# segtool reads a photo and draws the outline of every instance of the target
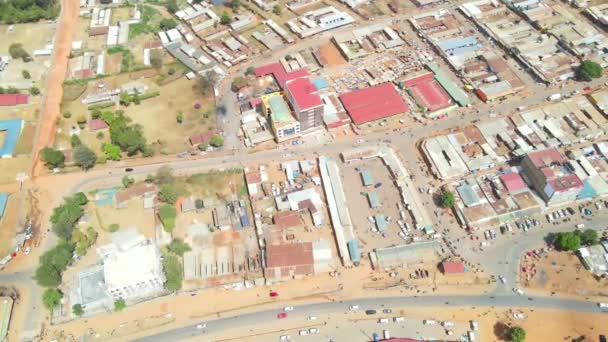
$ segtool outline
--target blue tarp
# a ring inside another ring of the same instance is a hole
[[[3,217],[3,216],[8,199],[8,194],[4,193],[0,193],[0,218]]]
[[[0,131],[6,131],[4,142],[0,142],[0,157],[10,156],[14,156],[14,151],[22,129],[23,124],[23,120],[19,119],[11,120],[0,121]]]
[[[458,38],[441,41],[436,44],[444,51],[449,50],[460,48],[477,44],[477,38],[473,36],[469,36],[471,37]]]
[[[592,184],[591,184],[586,180],[582,182],[584,186],[577,196],[577,199],[586,199],[593,198],[597,196],[598,196],[597,192],[594,188]]]
[[[328,83],[325,79],[321,78],[317,78],[312,81],[312,82],[314,86],[315,86],[317,90],[320,90],[328,87]]]

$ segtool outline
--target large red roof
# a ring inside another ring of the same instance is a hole
[[[528,153],[528,156],[535,166],[539,168],[549,166],[553,163],[561,164],[565,161],[563,157],[557,149],[550,148],[552,149],[547,149],[539,151]]]
[[[465,267],[463,263],[462,262],[454,261],[443,261],[441,265],[444,273],[464,273],[465,271]]]
[[[385,83],[371,87],[343,94],[339,97],[345,108],[355,124],[360,124],[380,119],[408,111],[407,105],[391,83]]]
[[[566,176],[546,181],[551,186],[555,192],[567,192],[573,190],[579,190],[583,188],[584,184],[576,174],[571,174]]]
[[[446,108],[452,105],[451,98],[435,80],[433,73],[428,73],[405,81],[404,85],[411,91],[413,95],[428,111],[433,112]]]
[[[298,226],[300,225],[300,218],[298,212],[292,211],[288,211],[286,212],[279,212],[274,215],[273,219],[276,226],[282,229]]]
[[[0,94],[0,106],[13,106],[23,104],[27,104],[28,102],[28,96],[23,94]]]
[[[287,267],[299,267],[307,273],[308,267],[314,264],[312,244],[311,242],[304,242],[300,243],[290,243],[275,245],[269,245],[266,247],[267,253],[267,268],[280,267],[280,268]]]
[[[507,191],[512,192],[518,191],[526,188],[527,187],[521,176],[517,173],[515,172],[511,172],[513,173],[509,173],[501,175],[500,178],[505,187],[506,187]]]
[[[317,89],[310,81],[307,76],[304,78],[299,78],[286,82],[287,89],[296,103],[299,110],[302,111],[315,107],[322,105],[322,101],[320,97],[317,93]]]

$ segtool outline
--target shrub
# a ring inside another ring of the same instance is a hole
[[[35,86],[31,86],[33,87],[30,87],[29,91],[32,96],[36,96],[41,94],[39,93],[41,93],[39,88]]]
[[[61,293],[58,289],[54,288],[49,288],[44,291],[43,296],[43,303],[46,308],[50,310],[51,310],[56,307],[59,303],[62,297]]]
[[[177,213],[175,207],[169,204],[164,204],[166,205],[161,206],[159,210],[159,215],[164,227],[165,231],[170,232],[175,228],[175,220]]]
[[[31,79],[31,75],[29,71],[27,70],[22,70],[22,77],[25,79]]]
[[[112,233],[118,231],[120,227],[118,224],[114,223],[112,224],[110,224],[108,228],[108,231]]]
[[[115,312],[117,312],[121,311],[126,307],[126,303],[124,299],[120,298],[114,302],[114,308]]]
[[[72,114],[70,111],[64,111],[66,112],[62,112],[64,113],[62,114],[64,118],[68,119],[71,118]]]

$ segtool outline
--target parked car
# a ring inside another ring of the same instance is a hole
[[[288,313],[286,312],[281,312],[277,314],[277,318],[280,319],[286,318],[288,315]]]
[[[270,297],[278,297],[279,295],[279,293],[275,291],[271,291],[269,294]]]
[[[366,315],[373,315],[377,313],[377,311],[372,309],[369,309],[365,311]]]
[[[392,309],[388,308],[386,309],[381,310],[384,312],[382,313],[388,314],[392,313]]]
[[[284,306],[284,311],[293,311],[294,309],[294,307],[292,306],[286,306],[285,308]]]
[[[525,315],[522,313],[513,313],[513,317],[517,319],[525,319]]]
[[[513,292],[514,292],[520,295],[524,295],[524,293],[521,289],[517,288],[513,288]]]
[[[374,187],[374,188],[378,188],[382,186],[384,184],[381,182],[379,182],[375,184]]]
[[[501,282],[501,283],[506,284],[506,278],[504,276],[500,275],[498,276],[500,277],[498,277]]]

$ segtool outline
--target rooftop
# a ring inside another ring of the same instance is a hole
[[[311,266],[314,264],[312,242],[301,242],[299,243],[287,243],[275,245],[269,245],[266,247],[267,255],[267,267],[272,268]]]
[[[14,106],[28,103],[28,96],[23,94],[0,94],[0,106]]]
[[[312,108],[317,107],[322,105],[323,103],[320,97],[317,92],[317,88],[313,85],[307,77],[299,78],[289,81],[286,83],[287,89],[293,98],[298,109],[302,111]]]
[[[521,190],[526,189],[527,187],[519,173],[513,172],[509,173],[500,175],[500,178],[504,185],[510,193],[511,192],[515,192]]]
[[[343,94],[339,97],[348,113],[355,124],[360,124],[381,119],[397,114],[406,112],[409,109],[407,105],[391,83],[385,83],[378,85],[363,89],[357,90]]]

